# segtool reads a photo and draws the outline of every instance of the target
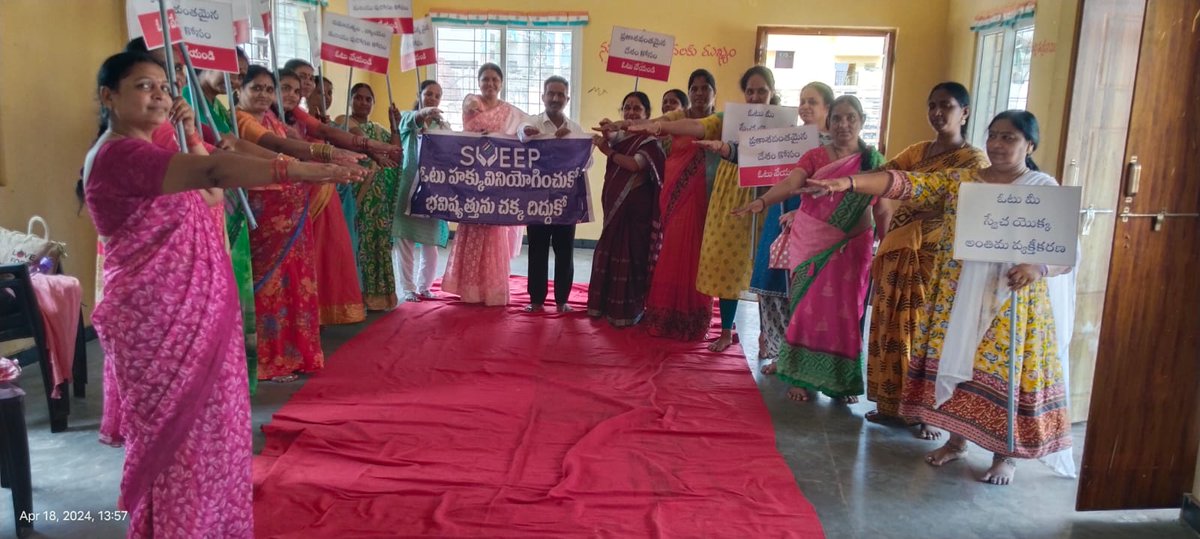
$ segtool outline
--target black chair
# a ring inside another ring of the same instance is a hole
[[[15,356],[23,367],[36,362],[39,366],[47,400],[50,417],[51,432],[55,433],[67,430],[67,418],[70,412],[70,383],[64,382],[61,386],[61,398],[51,398],[54,387],[49,351],[46,341],[42,317],[32,285],[28,268],[23,264],[0,266],[0,342],[32,338],[36,346]],[[77,338],[74,375],[78,374],[78,365],[84,364],[84,377],[80,380],[86,380],[86,356],[81,362],[78,355],[87,351],[78,343],[81,338]]]
[[[10,394],[0,398],[0,487],[11,489],[17,537],[24,537],[33,529],[33,503],[30,453],[24,415],[23,397]]]

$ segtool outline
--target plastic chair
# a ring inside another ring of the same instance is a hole
[[[32,338],[35,344],[32,350],[40,369],[50,414],[51,432],[57,433],[67,430],[67,418],[70,412],[70,383],[64,382],[61,388],[61,399],[50,398],[54,390],[52,368],[42,318],[28,269],[24,264],[0,266],[0,295],[6,295],[6,299],[0,300],[0,342]],[[32,354],[23,353],[15,355],[23,367],[35,361],[21,361],[22,357]],[[81,363],[77,357],[80,351],[77,337],[75,365]]]

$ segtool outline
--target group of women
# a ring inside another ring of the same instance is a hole
[[[792,385],[791,398],[808,401],[815,390],[850,403],[862,392],[862,324],[869,287],[874,286],[867,392],[880,406],[871,417],[948,429],[951,440],[926,458],[936,466],[963,457],[968,439],[997,454],[985,480],[1007,484],[1017,458],[1045,457],[1070,447],[1063,361],[1058,357],[1063,325],[1046,280],[1071,268],[958,262],[951,257],[958,186],[963,182],[1054,184],[1029,158],[1039,141],[1036,120],[1027,112],[1008,111],[991,120],[986,157],[961,137],[970,111],[966,90],[954,82],[935,86],[927,105],[936,140],[912,146],[887,163],[858,136],[866,116],[854,96],[834,97],[828,85],[812,82],[801,91],[800,118],[822,130],[822,146],[805,154],[787,180],[761,193],[737,185],[737,148],[719,140],[724,116],[714,111],[717,81],[707,70],[695,71],[685,91],[669,90],[655,119],[648,95],[633,91],[622,101],[620,121],[603,120],[593,144],[607,157],[602,198],[604,219],[592,273],[587,313],[621,327],[642,324],[653,336],[701,340],[710,330],[713,297],[719,300],[721,332],[709,348],[719,352],[736,340],[733,323],[740,293],[753,289],[760,297],[764,357],[779,357],[764,369]],[[131,512],[131,537],[171,533],[251,537],[251,515],[248,359],[253,379],[288,380],[321,367],[320,325],[362,321],[365,312],[397,305],[393,263],[399,266],[405,301],[429,297],[437,246],[447,244],[446,223],[408,216],[406,196],[417,176],[417,137],[423,130],[447,128],[440,115],[441,87],[427,80],[412,111],[389,110],[390,129],[369,121],[375,95],[367,84],[351,87],[352,115],[328,119],[329,81],[316,82],[311,64],[298,60],[276,73],[254,65],[232,79],[201,72],[191,97],[209,121],[199,129],[192,107],[167,82],[164,51],[149,52],[137,41],[104,62],[97,77],[103,131],[86,159],[81,191],[104,244],[105,295],[92,316],[107,356],[101,441],[127,447],[119,506]],[[520,246],[519,228],[460,224],[442,286],[472,303],[507,304],[509,261]],[[464,101],[465,131],[513,134],[525,114],[499,98],[504,73],[492,63],[479,69],[480,92]],[[1018,346],[1020,399],[1015,452],[1005,449],[1004,408],[1009,348]],[[774,76],[757,65],[739,79],[746,103],[775,102]],[[997,289],[1017,290],[1017,342],[1009,342],[1008,306]],[[248,228],[237,189],[243,189],[257,226]],[[232,92],[233,113],[216,98]],[[873,257],[874,237],[884,241]]]
[[[399,259],[407,298],[432,297],[429,274],[415,281],[412,255],[418,242],[425,267],[436,267],[436,246],[447,243],[445,222],[408,217],[397,193],[413,185],[416,132],[439,123],[437,83],[425,83],[422,98],[431,105],[402,113],[391,108],[392,130],[366,120],[375,101],[369,85],[353,87],[353,115],[330,122],[324,113],[331,89],[327,79],[318,87],[311,64],[296,59],[277,72],[251,65],[239,53],[242,72],[231,77],[200,71],[189,84],[180,50],[174,49],[177,87],[167,84],[165,50],[148,51],[140,38],[102,65],[98,78],[102,115],[101,133],[85,163],[80,190],[102,240],[104,295],[92,317],[109,360],[105,362],[105,407],[100,440],[127,448],[120,506],[130,511],[132,537],[165,532],[250,537],[249,519],[225,519],[220,514],[249,515],[249,395],[258,380],[289,381],[323,366],[320,326],[361,322],[367,310],[387,310],[397,305],[393,258]],[[229,93],[233,111],[216,98]],[[256,226],[249,226],[244,206],[252,213]],[[184,140],[176,138],[176,125],[183,126]],[[208,427],[241,424],[247,429]]]
[[[760,192],[737,185],[737,145],[720,141],[723,116],[712,111],[717,85],[709,71],[697,70],[689,77],[688,94],[673,89],[663,96],[664,114],[652,120],[648,96],[634,91],[625,97],[619,121],[602,120],[594,143],[608,158],[603,193],[604,227],[596,248],[588,311],[620,327],[640,322],[651,335],[697,341],[709,333],[713,297],[718,299],[721,332],[708,349],[722,351],[736,338],[732,323],[741,292],[757,292],[760,312],[760,358],[771,360],[762,369],[789,384],[788,398],[807,402],[818,392],[848,404],[864,393],[878,405],[868,420],[914,426],[922,439],[938,439],[941,428],[952,433],[948,442],[925,458],[937,467],[964,456],[969,440],[994,453],[993,464],[982,480],[1005,485],[1013,478],[1016,458],[1042,458],[1061,474],[1072,475],[1065,352],[1073,322],[1066,307],[1072,294],[1071,268],[1029,264],[1007,265],[957,261],[952,256],[958,186],[965,182],[1056,186],[1031,160],[1040,136],[1036,118],[1026,111],[1007,111],[990,120],[986,151],[965,141],[971,101],[963,85],[949,81],[933,87],[926,104],[934,139],[912,145],[888,161],[859,136],[867,115],[853,95],[835,97],[828,85],[815,81],[801,89],[800,120],[819,129],[821,146],[804,154],[786,180]],[[739,81],[746,103],[770,103],[775,92],[771,70],[755,65]],[[1019,387],[1014,450],[1007,449],[1008,356],[1017,347]],[[1016,290],[1017,342],[1010,342],[1007,291]],[[865,385],[863,373],[864,340],[868,343]],[[752,213],[763,218],[756,231]]]

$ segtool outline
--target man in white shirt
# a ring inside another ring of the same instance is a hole
[[[559,313],[571,312],[568,302],[573,279],[573,245],[576,229],[575,224],[563,225],[527,225],[529,248],[528,265],[528,291],[531,303],[524,308],[526,312],[542,311],[547,293],[549,251],[552,244],[555,255],[555,272],[554,283],[556,307]],[[586,134],[581,126],[565,116],[564,110],[569,100],[569,82],[561,76],[551,76],[544,82],[542,98],[546,111],[538,115],[527,117],[518,128],[518,137],[523,143],[534,137],[545,136],[563,137],[571,134]]]

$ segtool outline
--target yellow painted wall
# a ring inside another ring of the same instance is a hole
[[[0,74],[6,82],[0,89],[0,174],[8,184],[0,188],[0,226],[23,229],[30,214],[45,216],[55,238],[69,243],[68,269],[83,282],[85,301],[93,297],[95,233],[86,212],[78,214],[73,189],[85,154],[96,133],[95,71],[103,59],[121,48],[126,40],[123,0],[4,0],[4,10],[0,10]],[[794,25],[897,28],[889,145],[891,153],[928,136],[924,100],[929,87],[944,79],[949,66],[946,14],[957,0],[862,0],[829,9],[829,3],[815,0],[750,0],[742,2],[696,0],[686,5],[625,0],[524,0],[519,9],[552,11],[573,10],[588,11],[592,22],[583,29],[583,72],[573,97],[581,103],[580,123],[591,126],[604,116],[615,116],[619,98],[633,86],[631,78],[605,73],[599,47],[610,38],[612,25],[640,26],[675,35],[680,45],[694,44],[700,55],[675,59],[671,84],[643,81],[641,88],[656,97],[668,88],[684,86],[687,73],[700,66],[712,70],[718,78],[718,103],[742,100],[736,86],[741,73],[752,64],[758,25]],[[495,2],[484,0],[416,0],[416,12],[421,16],[431,8],[494,9]],[[414,99],[412,72],[392,75],[398,103]],[[347,71],[339,66],[328,66],[328,75],[335,83],[335,101],[344,103]],[[727,61],[701,55],[706,45],[732,51]],[[594,223],[580,227],[579,238],[598,238],[599,225]],[[355,72],[355,81],[368,80],[381,89],[383,78]],[[593,173],[593,198],[599,200],[600,168]],[[329,10],[345,13],[346,0],[332,0]],[[57,20],[56,32],[47,33],[39,22]]]
[[[677,46],[695,45],[699,53],[694,57],[675,57],[670,84],[643,80],[638,88],[649,93],[656,108],[660,94],[670,88],[685,88],[687,75],[695,68],[708,68],[717,77],[719,106],[727,101],[743,102],[737,83],[743,71],[753,65],[758,25],[782,26],[786,25],[897,28],[897,39],[888,150],[891,154],[929,135],[924,103],[929,88],[943,79],[947,66],[945,29],[948,0],[859,0],[839,3],[834,10],[826,0],[758,0],[742,1],[694,0],[686,3],[633,0],[524,0],[505,7],[527,11],[587,11],[591,22],[582,30],[583,66],[579,88],[572,88],[572,98],[581,102],[580,124],[590,128],[604,117],[616,117],[621,97],[633,88],[632,77],[607,73],[600,55],[601,44],[610,40],[613,25],[638,27],[675,36]],[[415,14],[423,17],[431,8],[480,10],[501,8],[492,0],[415,0]],[[391,73],[396,102],[409,103],[415,99],[415,73]],[[591,175],[593,200],[599,201],[604,162],[599,153]],[[715,56],[702,56],[706,45],[736,51],[724,64]],[[598,239],[599,222],[580,226],[577,238]],[[383,77],[375,77],[374,86],[383,86]]]
[[[95,75],[103,59],[121,50],[127,41],[124,14],[125,0],[4,0],[0,16],[0,79],[8,82],[0,87],[0,184],[0,226],[23,231],[30,216],[36,214],[47,220],[53,238],[67,243],[66,270],[81,279],[86,314],[90,317],[94,293],[95,253],[96,234],[86,210],[80,213],[74,189],[84,157],[94,140],[97,130],[98,107],[95,95]],[[328,76],[337,82],[335,99],[344,99],[347,69],[330,65]],[[345,12],[345,0],[332,0],[331,8]],[[55,24],[53,33],[45,30],[52,19]],[[356,81],[366,79],[365,74],[356,74]]]
[[[1079,0],[1051,0],[1039,2],[1035,10],[1034,27],[1034,53],[1031,63],[1030,83],[1027,108],[1037,116],[1041,129],[1042,142],[1035,154],[1035,159],[1041,168],[1056,177],[1061,177],[1063,170],[1060,154],[1065,132],[1067,98],[1071,90],[1070,67],[1074,55],[1075,25],[1079,4]],[[946,79],[959,81],[974,90],[976,34],[970,30],[976,15],[987,14],[1006,7],[1024,3],[1011,0],[950,0],[946,27],[948,67]]]
[[[96,233],[86,212],[77,214],[78,204],[74,191],[84,156],[97,134],[97,101],[95,97],[95,76],[101,61],[124,46],[126,40],[123,0],[4,0],[0,16],[0,80],[6,81],[0,88],[0,175],[7,185],[0,187],[0,226],[24,231],[29,216],[39,214],[48,222],[53,238],[67,243],[68,257],[64,263],[68,271],[78,276],[84,288],[84,300],[89,314],[93,296]]]

